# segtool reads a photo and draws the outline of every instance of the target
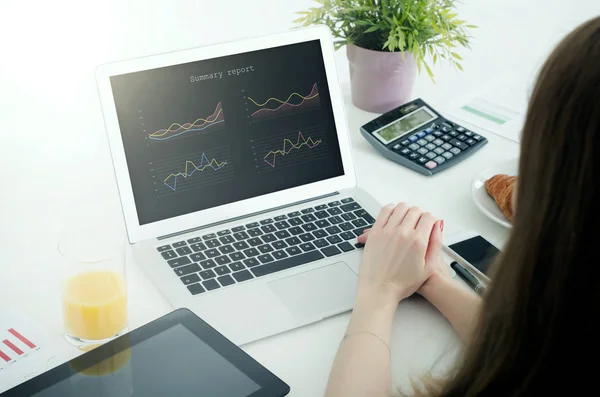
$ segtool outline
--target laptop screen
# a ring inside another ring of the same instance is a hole
[[[343,167],[319,39],[306,42],[137,72],[110,77],[138,217],[141,225],[195,212],[201,210],[343,175]]]

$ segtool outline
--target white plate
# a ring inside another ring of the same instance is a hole
[[[487,192],[484,185],[486,180],[497,174],[504,174],[516,176],[518,171],[518,159],[517,158],[495,164],[477,173],[474,177],[471,186],[471,196],[479,210],[492,220],[508,228],[513,227],[499,208],[494,200]]]

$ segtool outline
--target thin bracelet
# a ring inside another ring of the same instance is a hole
[[[374,333],[365,331],[359,331],[351,333],[346,333],[343,337],[341,343],[349,337],[358,334],[365,334],[370,335],[375,337],[379,340],[385,345],[391,355],[391,350],[389,346],[381,337]]]

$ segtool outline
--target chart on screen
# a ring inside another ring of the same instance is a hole
[[[242,97],[245,101],[246,107],[249,113],[248,117],[251,122],[257,122],[275,119],[319,109],[320,105],[320,98],[317,83],[314,83],[310,89],[306,88],[304,93],[292,92],[283,94],[281,97],[273,96],[266,98],[259,98],[247,93],[245,89],[242,93]]]
[[[223,129],[225,125],[225,117],[223,111],[222,103],[219,102],[210,115],[205,116],[203,115],[192,121],[173,122],[167,127],[160,128],[149,133],[145,123],[145,119],[140,109],[139,114],[139,118],[143,132],[148,133],[148,139],[159,143],[204,134],[208,132],[217,131]]]
[[[170,196],[193,190],[200,191],[207,195],[210,190],[211,186],[230,181],[235,177],[234,168],[228,146],[217,147],[157,160],[149,163],[149,170],[153,179],[154,188],[158,197]]]
[[[253,152],[255,158],[256,170],[260,173],[280,170],[292,167],[308,167],[315,162],[324,158],[327,156],[327,145],[323,138],[324,132],[321,126],[307,128],[300,130],[292,130],[251,140]]]

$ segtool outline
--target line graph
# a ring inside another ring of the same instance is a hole
[[[250,96],[244,96],[251,121],[255,122],[260,121],[287,116],[317,109],[320,105],[320,98],[317,83],[314,83],[309,93],[304,96],[297,92],[292,92],[286,99],[280,99],[275,97],[271,97],[263,101],[258,101]]]
[[[155,141],[164,141],[183,136],[190,136],[190,133],[199,132],[203,131],[209,128],[214,131],[216,126],[224,127],[225,120],[221,101],[216,106],[216,107],[213,113],[205,118],[199,118],[190,123],[189,122],[183,124],[177,123],[172,123],[168,128],[160,129],[148,135],[148,138]]]
[[[179,177],[188,178],[190,177],[197,171],[203,172],[208,168],[211,168],[214,172],[224,167],[228,163],[225,161],[219,163],[216,159],[208,160],[207,156],[203,152],[201,158],[199,165],[196,165],[193,161],[187,160],[185,164],[185,168],[183,172],[179,172],[175,174],[171,173],[163,181],[165,185],[174,191],[177,190],[177,181]]]
[[[222,147],[205,151],[186,154],[171,159],[153,162],[149,164],[154,183],[155,191],[159,197],[171,195],[196,189],[202,189],[212,185],[224,182],[234,178],[233,163],[229,160],[230,156],[228,147]]]
[[[251,140],[254,153],[256,169],[260,173],[279,170],[291,167],[295,167],[323,159],[327,157],[327,147],[326,143],[323,139],[324,131],[321,126],[305,128],[301,130],[294,130],[269,136],[262,138]]]
[[[312,149],[320,144],[321,140],[314,141],[311,137],[307,138],[304,137],[301,131],[299,131],[296,143],[294,143],[289,139],[284,139],[283,144],[283,148],[274,151],[270,151],[262,158],[266,163],[275,169],[277,156],[284,156],[288,155],[291,151],[295,149],[299,150],[305,146],[310,149]]]

